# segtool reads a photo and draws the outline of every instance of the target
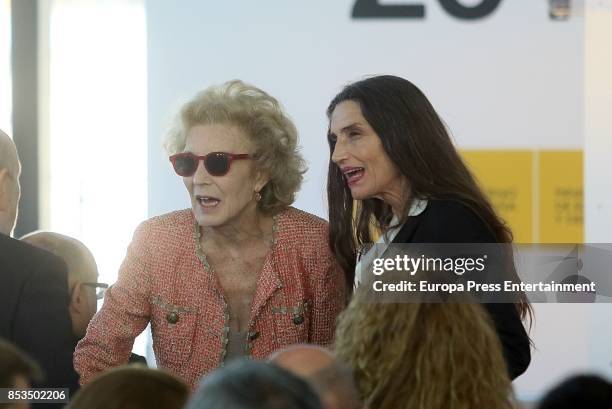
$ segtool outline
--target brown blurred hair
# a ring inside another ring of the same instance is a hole
[[[33,380],[38,381],[42,380],[42,371],[36,362],[14,345],[0,338],[0,388],[10,388],[14,387],[15,380],[17,376],[23,376],[29,381]]]
[[[512,408],[510,401],[512,390],[500,342],[487,313],[480,304],[468,303],[443,304],[409,303],[382,304],[365,301],[367,291],[358,290],[346,310],[341,314],[336,332],[335,351],[338,357],[346,362],[353,368],[357,384],[365,404],[369,409],[472,409],[476,408],[499,409]]]
[[[189,390],[186,384],[174,376],[157,369],[151,369],[136,365],[132,365],[109,370],[96,378],[80,390],[67,408],[72,409],[148,409],[152,408],[161,409],[182,409],[188,398]]]

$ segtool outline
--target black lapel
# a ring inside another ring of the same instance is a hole
[[[406,222],[395,237],[392,243],[409,243],[413,242],[413,239],[417,228],[421,220],[421,215],[409,217]]]

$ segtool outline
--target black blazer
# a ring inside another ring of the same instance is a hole
[[[43,382],[34,387],[55,387],[70,388],[72,394],[78,387],[78,376],[73,367],[72,360],[75,343],[70,316],[68,310],[69,300],[66,265],[62,260],[52,254],[0,233],[0,336],[15,344],[33,358],[42,367],[45,377]],[[44,408],[60,407],[63,405],[45,404]]]
[[[392,243],[493,243],[497,241],[474,212],[460,202],[448,200],[429,200],[426,209],[419,215],[410,217],[395,237]],[[511,379],[515,379],[526,370],[530,362],[530,342],[514,304],[484,304],[493,321],[503,347],[503,351]]]

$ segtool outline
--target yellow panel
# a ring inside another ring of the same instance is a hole
[[[529,150],[463,150],[461,154],[495,208],[496,212],[508,223],[513,233],[515,242],[524,243],[533,242],[533,152]]]
[[[539,211],[540,225],[540,242],[545,243],[582,243],[584,239],[583,210],[583,155],[581,150],[571,151],[540,151],[539,183],[540,207]]]

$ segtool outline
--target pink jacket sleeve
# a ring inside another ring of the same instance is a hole
[[[106,294],[103,306],[89,324],[85,337],[78,343],[74,355],[74,368],[80,376],[80,384],[83,385],[89,382],[98,374],[109,368],[128,363],[129,358],[135,337],[145,329],[149,321],[150,315],[150,279],[147,266],[151,259],[146,244],[151,239],[147,233],[146,223],[142,223],[138,228],[128,249],[126,257],[121,265],[117,282],[109,288]]]
[[[314,261],[319,265],[314,268],[319,270],[313,286],[314,289],[311,331],[309,342],[315,344],[325,346],[329,346],[333,345],[337,318],[346,306],[347,302],[347,288],[343,271],[335,259],[328,246],[325,240],[320,249],[321,257],[317,257]]]

